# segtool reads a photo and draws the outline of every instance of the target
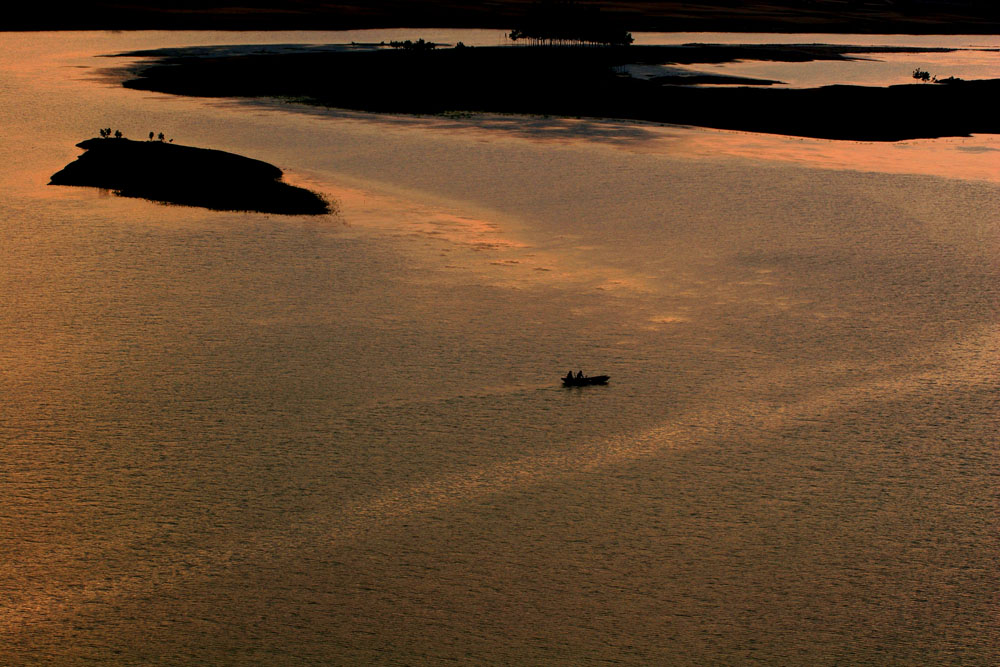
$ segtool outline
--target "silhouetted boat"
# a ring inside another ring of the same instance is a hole
[[[593,385],[606,385],[610,377],[607,375],[599,375],[597,376],[586,376],[582,377],[572,376],[565,376],[562,378],[563,386],[567,387],[571,387]]]

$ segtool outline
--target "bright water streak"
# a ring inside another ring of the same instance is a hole
[[[0,652],[4,664],[416,663],[439,660],[524,664],[620,661],[640,664],[771,663],[995,664],[998,656],[998,250],[996,145],[988,138],[885,146],[811,141],[605,122],[481,117],[448,120],[289,112],[265,106],[180,99],[120,89],[91,81],[92,54],[168,44],[264,41],[262,35],[148,34],[5,35],[0,76],[0,187],[0,396]],[[204,212],[43,185],[77,151],[71,145],[109,124],[134,137],[161,130],[179,142],[231,150],[275,163],[340,202],[340,215],[316,219]],[[613,376],[607,388],[562,391],[556,378],[571,367]]]

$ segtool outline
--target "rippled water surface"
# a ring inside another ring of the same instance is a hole
[[[1000,35],[939,35],[831,34],[691,33],[636,33],[635,44],[725,44],[730,45],[759,44],[809,45],[820,44],[883,47],[950,49],[949,51],[916,53],[854,53],[844,60],[819,61],[799,63],[744,60],[717,64],[694,65],[680,69],[687,71],[739,76],[776,81],[775,87],[805,88],[832,85],[855,85],[882,86],[914,83],[913,70],[919,68],[941,79],[952,77],[967,79],[1000,78]]]
[[[1000,360],[1000,146],[993,136],[872,146],[601,121],[509,117],[411,118],[299,109],[291,105],[185,99],[122,89],[95,75],[106,53],[173,45],[351,41],[355,35],[230,33],[45,33],[0,35],[0,492],[0,664],[417,664],[443,661],[504,664],[996,664],[1000,658],[998,387]],[[74,144],[108,125],[136,138],[159,130],[181,143],[224,149],[265,160],[337,202],[337,214],[315,218],[213,212],[117,198],[96,190],[45,186],[49,176],[79,154]],[[562,390],[557,379],[571,368],[613,376],[608,387]]]

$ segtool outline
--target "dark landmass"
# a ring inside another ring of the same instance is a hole
[[[513,29],[533,11],[535,0],[287,0],[167,0],[155,3],[114,0],[56,0],[48,2],[22,3],[6,8],[0,25],[4,30],[139,29],[287,30],[292,29],[329,30],[398,27],[410,28],[447,27]],[[790,32],[948,34],[1000,34],[1000,4],[993,0],[771,0],[762,3],[745,0],[581,0],[580,5],[602,13],[607,21],[630,31]]]
[[[281,182],[282,170],[268,163],[221,151],[184,146],[158,141],[133,141],[123,138],[93,138],[77,144],[85,153],[51,177],[50,185],[88,186],[111,190],[121,196],[141,198],[166,203],[202,207],[214,210],[316,215],[330,213],[329,204],[316,193]]]
[[[138,67],[138,77],[124,82],[125,87],[185,95],[219,97],[279,97],[322,106],[377,112],[432,114],[458,111],[615,118],[844,140],[887,141],[1000,132],[1000,118],[991,102],[1000,96],[1000,80],[966,81],[873,87],[837,85],[813,89],[750,87],[698,87],[674,84],[673,77],[641,79],[624,74],[625,64],[687,64],[747,59],[761,59],[800,62],[819,59],[833,60],[881,50],[870,47],[832,46],[710,46],[592,48],[588,47],[471,47],[415,51],[380,49],[236,55],[189,55],[171,49],[166,57]],[[885,48],[881,51],[926,51],[930,49]]]

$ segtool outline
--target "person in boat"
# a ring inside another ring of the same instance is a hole
[[[572,371],[569,371],[566,376],[565,379],[571,381],[573,378],[574,377]]]
[[[576,378],[579,379],[583,379],[584,377],[582,370],[579,370],[577,375]]]

